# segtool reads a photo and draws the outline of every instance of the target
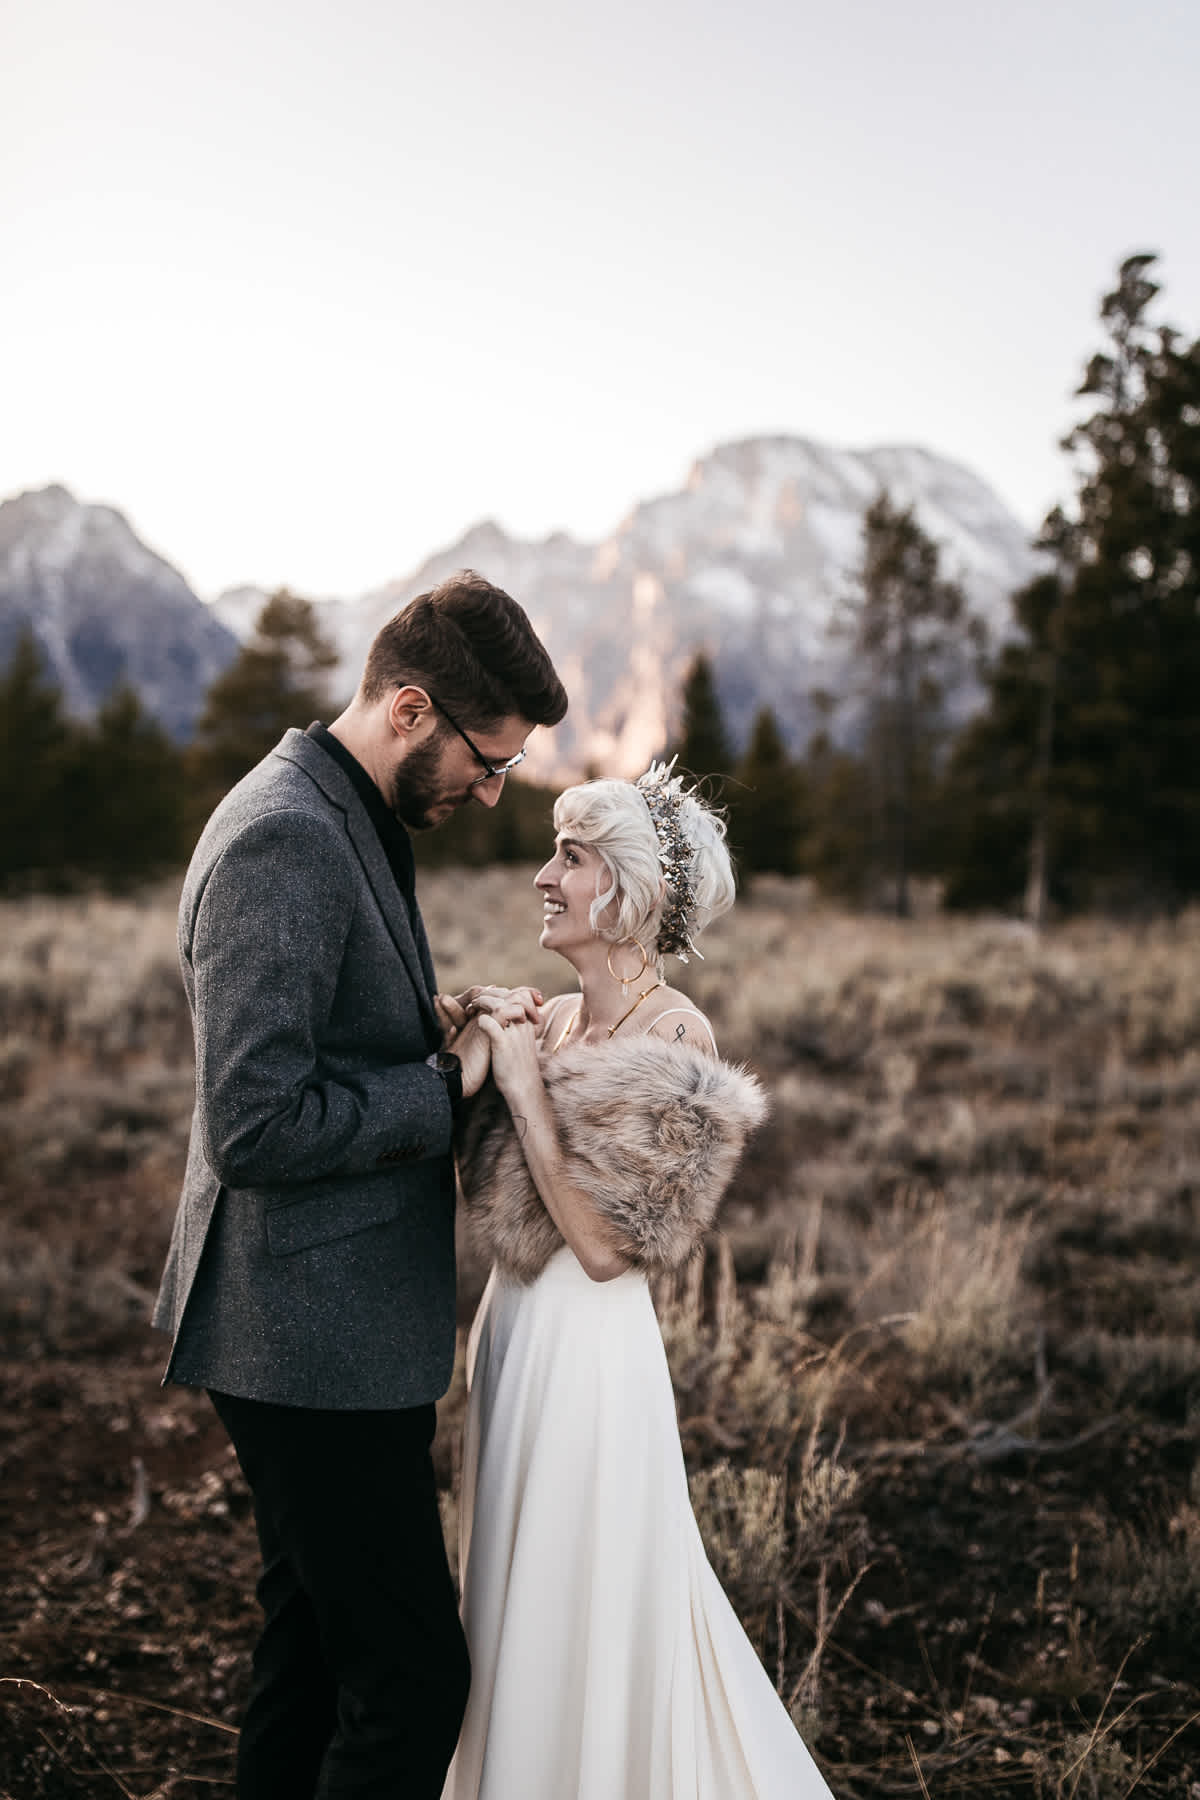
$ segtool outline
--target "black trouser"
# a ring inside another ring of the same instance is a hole
[[[396,1411],[348,1412],[287,1407],[214,1393],[210,1397],[233,1442],[253,1497],[264,1570],[257,1589],[266,1619],[254,1656],[252,1689],[239,1740],[237,1795],[247,1800],[439,1800],[465,1708],[470,1669],[441,1530],[430,1450],[435,1426],[434,1405]]]

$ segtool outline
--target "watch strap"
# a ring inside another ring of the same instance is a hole
[[[453,1052],[435,1051],[426,1058],[426,1062],[443,1080],[452,1111],[457,1111],[463,1101],[463,1079],[461,1061]]]

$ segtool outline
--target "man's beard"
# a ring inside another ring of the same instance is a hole
[[[447,792],[441,780],[444,741],[439,734],[415,747],[395,769],[387,799],[391,811],[408,830],[420,831],[433,828],[444,821],[430,817],[433,811],[443,806],[459,807],[469,800],[469,792],[454,794]]]

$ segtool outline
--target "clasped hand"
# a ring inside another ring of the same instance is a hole
[[[477,985],[456,996],[436,995],[435,1008],[443,1029],[443,1048],[457,1055],[462,1065],[464,1096],[476,1094],[490,1071],[504,1094],[532,1067],[536,1070],[536,1042],[543,998],[539,990],[526,986],[509,989],[494,985]]]

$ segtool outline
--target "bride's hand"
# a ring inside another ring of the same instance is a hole
[[[503,1018],[513,1018],[513,1007],[520,1008],[521,1015],[539,1025],[543,1000],[540,990],[527,986],[510,989],[494,986],[475,986],[458,995],[440,994],[434,997],[435,1012],[442,1029],[442,1048],[447,1051],[456,1049],[458,1036],[473,1018],[486,1012]]]
[[[459,1058],[462,1065],[464,1097],[470,1097],[479,1091],[494,1065],[494,1045],[497,1038],[504,1038],[507,1029],[522,1028],[536,1038],[533,1026],[529,1023],[523,1002],[519,997],[488,1001],[486,1008],[475,1012],[457,1029],[447,1045]],[[454,1017],[453,1002],[447,1007],[444,999],[439,1007],[439,1016]]]
[[[507,1023],[491,1014],[481,1014],[476,1022],[488,1039],[491,1052],[491,1071],[496,1084],[511,1107],[522,1105],[533,1087],[541,1089],[543,1085],[538,1050],[538,1036],[534,1025],[524,1016],[509,1019]]]
[[[543,995],[537,988],[526,985],[510,988],[494,984],[472,986],[457,996],[447,997],[468,1017],[485,1012],[495,1013],[498,1008],[515,1004],[521,1007],[526,1018],[536,1027],[540,1022]]]

